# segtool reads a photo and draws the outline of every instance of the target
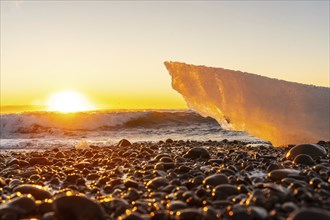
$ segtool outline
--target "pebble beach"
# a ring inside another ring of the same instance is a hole
[[[0,194],[2,202],[0,206],[0,220],[28,219],[55,220],[68,220],[72,219],[83,220],[123,219],[128,220],[212,220],[220,219],[231,220],[330,220],[330,142],[321,141],[316,144],[291,145],[277,148],[267,144],[250,144],[238,141],[176,141],[169,139],[155,143],[149,142],[132,143],[125,138],[115,145],[102,147],[98,146],[90,146],[80,149],[73,148],[65,149],[56,148],[40,151],[0,151]]]

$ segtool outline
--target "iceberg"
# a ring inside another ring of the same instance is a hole
[[[320,140],[330,140],[330,113],[329,109],[330,105],[330,88],[303,84],[270,78],[254,74],[220,68],[216,68],[192,65],[178,62],[165,62],[165,65],[172,78],[172,87],[180,93],[184,98],[189,107],[203,116],[208,116],[217,120],[223,128],[249,132],[247,133],[271,142],[276,146],[291,144],[310,143],[315,143]]]

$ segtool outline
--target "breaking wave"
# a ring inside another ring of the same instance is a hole
[[[108,130],[128,128],[160,128],[168,126],[174,126],[172,127],[205,124],[210,124],[217,125],[217,122],[213,119],[209,117],[205,118],[196,113],[189,111],[138,111],[134,112],[85,112],[65,114],[54,112],[40,112],[16,114],[9,114],[1,115],[0,123],[1,137],[17,134],[25,134],[46,133],[55,134],[60,132],[79,131],[93,131]]]

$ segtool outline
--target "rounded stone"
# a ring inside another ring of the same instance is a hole
[[[142,217],[139,213],[135,212],[132,213],[124,217],[118,219],[127,220],[142,220],[146,219]]]
[[[165,186],[169,184],[169,182],[166,178],[162,177],[157,177],[153,179],[148,182],[146,186],[149,188],[153,189],[157,189],[162,186]]]
[[[23,194],[30,194],[37,200],[43,200],[49,198],[53,197],[52,196],[50,192],[38,185],[27,184],[23,184],[14,188],[13,192],[19,192]]]
[[[131,146],[131,144],[127,139],[123,139],[119,141],[118,146],[120,147],[124,147]]]
[[[34,157],[30,159],[29,162],[30,165],[48,165],[49,163],[48,159],[43,157]]]
[[[294,163],[296,164],[309,165],[313,165],[314,163],[314,161],[312,157],[306,154],[301,154],[297,155],[294,159]]]
[[[0,179],[0,188],[1,188],[7,185],[7,184],[3,178],[1,176]]]
[[[219,185],[213,189],[212,194],[215,198],[216,199],[226,199],[228,196],[235,195],[239,194],[238,188],[234,186],[229,184],[221,184],[223,185]]]
[[[167,206],[170,211],[174,211],[183,209],[187,208],[187,204],[185,202],[178,200],[173,200],[175,201],[171,201]]]
[[[63,152],[59,151],[55,154],[55,158],[65,158],[65,154]]]
[[[271,180],[276,181],[280,180],[284,178],[288,177],[292,176],[290,177],[298,176],[300,172],[299,170],[293,169],[278,169],[274,170],[269,173],[268,172],[268,176]]]
[[[159,161],[159,162],[172,163],[173,163],[173,160],[169,157],[162,157]]]
[[[288,220],[309,220],[313,219],[322,220],[329,220],[330,214],[330,212],[327,210],[316,208],[298,208],[289,215]]]
[[[288,159],[294,159],[297,155],[302,154],[306,154],[312,157],[315,157],[322,156],[326,155],[326,151],[325,148],[317,144],[299,144],[301,145],[297,145],[289,150],[285,157]]]
[[[126,179],[125,181],[124,179],[124,184],[127,188],[131,188],[129,187],[134,188],[138,188],[139,186],[138,182],[135,181],[131,179]]]
[[[44,214],[43,213],[41,220],[56,220],[56,217],[54,212],[48,212]]]
[[[202,158],[205,159],[209,159],[210,157],[209,152],[204,148],[200,147],[196,147],[191,149],[184,155],[184,157],[192,159]]]
[[[127,196],[130,201],[134,201],[139,199],[140,197],[139,193],[136,189],[132,188],[129,188],[127,194]]]
[[[214,187],[218,185],[224,184],[228,184],[228,179],[226,175],[222,174],[214,174],[212,175],[207,177],[203,180],[203,184],[205,185],[209,185]]]
[[[181,210],[180,211],[176,213],[177,220],[199,220],[203,219],[203,213],[197,209],[193,208],[189,208]]]
[[[85,219],[96,220],[101,220],[105,219],[105,213],[103,209],[99,204],[92,200],[82,195],[74,194],[70,191],[63,195],[59,195],[53,202],[53,208],[55,212],[56,216],[58,220],[74,219],[81,220]]]
[[[0,216],[4,213],[8,213],[13,212],[20,215],[24,215],[28,214],[32,212],[36,209],[35,199],[30,195],[22,195],[24,196],[17,197],[11,200],[10,202],[1,204],[0,207]]]

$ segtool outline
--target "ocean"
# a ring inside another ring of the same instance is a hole
[[[212,118],[199,116],[199,114],[189,110],[138,110],[134,111],[114,110],[102,110],[98,111],[73,113],[43,112],[31,112],[15,114],[2,114],[0,121],[0,133],[1,137],[0,150],[17,150],[21,149],[28,150],[39,150],[55,148],[69,148],[81,144],[85,144],[101,146],[107,146],[115,144],[124,138],[132,142],[156,142],[167,139],[178,140],[188,140],[205,141],[209,140],[220,141],[226,139],[230,141],[236,140],[244,142],[255,143],[264,143],[265,141],[249,135],[245,132],[234,131],[222,129],[218,122]]]

